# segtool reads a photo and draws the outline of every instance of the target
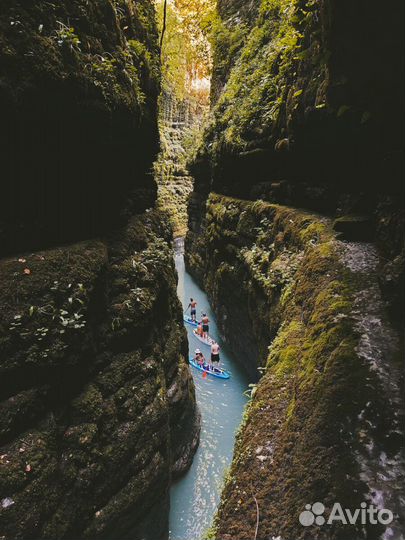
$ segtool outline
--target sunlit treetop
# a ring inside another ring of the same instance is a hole
[[[190,94],[203,99],[209,95],[209,80],[211,69],[211,51],[208,39],[208,34],[211,20],[215,11],[216,0],[167,0],[166,7],[166,25],[162,45],[162,60],[163,82],[164,88],[175,93],[180,100]],[[162,33],[164,15],[164,0],[156,0],[159,26]]]

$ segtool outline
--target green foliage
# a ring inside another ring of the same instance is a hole
[[[159,78],[160,74],[160,65],[156,56],[147,48],[145,44],[137,40],[132,39],[128,40],[128,44],[129,50],[131,54],[134,65],[143,70],[147,70],[150,76],[155,78]]]
[[[210,32],[210,39],[214,50],[213,61],[216,71],[223,76],[229,72],[236,55],[239,51],[244,43],[249,31],[248,27],[245,24],[241,23],[233,27],[227,26],[216,11],[211,19]]]
[[[214,8],[214,0],[177,0],[173,2],[167,2],[166,28],[161,52],[163,85],[166,90],[174,93],[178,99],[182,100],[189,94],[199,95],[201,93],[206,96],[207,92],[207,85],[200,87],[198,83],[202,81],[208,81],[211,68],[211,54],[208,36],[210,25],[210,18]],[[164,4],[162,0],[157,0],[158,20],[162,32],[163,10]]]
[[[261,135],[265,126],[274,124],[286,97],[285,73],[293,61],[293,57],[299,49],[301,35],[294,23],[296,12],[296,3],[285,0],[263,0],[258,22],[247,38],[239,59],[231,73],[226,90],[219,100],[216,112],[217,127],[223,132],[224,142],[228,145],[246,146],[252,134]],[[226,37],[222,47],[229,47],[228,37]],[[239,46],[239,39],[233,36],[235,46]],[[218,37],[224,38],[223,34]]]
[[[64,46],[66,44],[71,50],[76,49],[74,50],[80,51],[80,45],[81,43],[78,36],[76,35],[73,27],[69,27],[62,23],[58,21],[58,28],[55,32],[55,38],[57,42],[60,47]]]
[[[262,141],[269,138],[280,125],[284,125],[287,121],[309,96],[314,98],[316,108],[325,108],[324,97],[311,87],[307,87],[299,74],[301,64],[317,62],[317,73],[323,74],[326,58],[321,57],[313,39],[308,39],[317,24],[319,6],[311,0],[262,0],[255,23],[248,17],[246,23],[229,18],[223,21],[217,12],[211,22],[215,72],[215,79],[222,85],[226,84],[214,108],[211,122],[206,126],[203,145],[199,149],[200,157],[209,156],[215,166],[223,152],[242,152],[254,147],[256,141]],[[217,92],[222,88],[213,88]]]

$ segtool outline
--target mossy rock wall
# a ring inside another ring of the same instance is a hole
[[[302,211],[261,201],[252,202],[211,194],[199,224],[189,232],[186,244],[186,267],[205,287],[217,316],[218,325],[235,357],[245,366],[253,380],[260,375],[238,436],[232,466],[226,482],[215,523],[208,536],[220,540],[255,538],[312,539],[344,539],[379,538],[386,529],[379,525],[330,525],[323,527],[303,527],[297,519],[307,503],[322,502],[328,513],[335,502],[353,510],[364,501],[388,508],[395,514],[394,522],[388,526],[398,535],[404,523],[399,479],[404,471],[402,416],[404,412],[401,338],[391,326],[377,280],[378,255],[373,245],[344,242],[337,239],[329,219]],[[255,535],[258,503],[259,525]]]
[[[132,218],[126,229],[109,241],[88,241],[1,261],[0,382],[0,527],[2,539],[11,540],[33,538],[144,538],[152,540],[167,537],[168,493],[171,480],[188,467],[198,442],[199,422],[192,380],[187,363],[188,349],[176,287],[174,264],[169,241],[171,229],[158,212],[150,211]]]
[[[187,232],[188,216],[188,200],[193,188],[193,180],[186,167],[187,155],[191,152],[190,147],[194,144],[202,125],[203,120],[209,106],[190,95],[180,100],[173,91],[164,90],[161,95],[159,101],[159,123],[161,143],[161,150],[154,166],[155,178],[158,185],[158,206],[169,215],[172,225],[174,238],[184,238]]]
[[[202,143],[189,168],[195,179],[189,210],[191,228],[198,227],[199,217],[204,211],[206,198],[211,191],[252,201],[258,199],[319,212],[348,221],[351,216],[359,216],[356,231],[352,221],[353,239],[376,242],[383,256],[380,267],[380,280],[396,320],[404,323],[404,249],[403,116],[403,68],[401,54],[403,47],[403,3],[397,0],[381,22],[381,4],[375,0],[365,3],[348,0],[254,0],[247,2],[236,0],[219,0],[215,25],[211,120],[206,127]]]
[[[271,201],[331,211],[351,207],[359,211],[371,211],[382,197],[403,194],[402,165],[403,126],[400,120],[403,109],[403,69],[402,62],[403,28],[400,22],[404,4],[397,0],[381,22],[381,4],[375,0],[366,3],[347,0],[266,0],[247,2],[221,0],[218,4],[218,12],[215,30],[213,84],[215,102],[212,121],[206,130],[205,141],[193,166],[193,172],[201,186],[223,194],[245,198],[266,198]]]
[[[157,103],[160,81],[159,53],[154,7],[149,0],[130,1],[86,0],[26,2],[3,0],[0,13],[0,151],[1,155],[0,238],[0,254],[42,248],[105,233],[118,224],[123,224],[132,211],[142,211],[153,204],[156,197],[156,187],[151,175],[147,175],[158,149]]]

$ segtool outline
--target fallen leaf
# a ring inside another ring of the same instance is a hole
[[[27,464],[25,468],[26,473],[27,472],[31,472],[31,465]]]
[[[24,274],[28,275],[31,274],[31,270],[29,268],[25,268],[24,270]]]
[[[18,262],[23,263],[27,262],[26,261],[26,259],[22,258],[20,258],[19,257]]]

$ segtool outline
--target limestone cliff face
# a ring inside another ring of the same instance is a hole
[[[199,439],[199,421],[193,386],[187,363],[188,352],[180,305],[176,295],[176,279],[170,243],[171,229],[160,212],[153,209],[157,190],[151,171],[158,148],[157,105],[160,71],[154,8],[150,1],[73,0],[66,2],[2,2],[0,10],[0,151],[2,156],[0,206],[0,254],[0,294],[0,538],[8,540],[35,538],[105,538],[158,539],[167,537],[170,480],[188,467]]]
[[[0,497],[1,501],[0,528],[2,537],[7,539],[46,538],[162,538],[167,532],[168,491],[173,474],[179,474],[188,466],[198,441],[199,428],[193,386],[187,363],[187,339],[181,322],[181,309],[177,298],[174,265],[168,242],[171,232],[158,213],[150,212],[132,219],[125,232],[117,235],[113,242],[87,241],[67,247],[38,252],[26,257],[24,263],[8,258],[1,262],[1,312]]]
[[[220,0],[217,37],[214,52],[214,76],[213,85],[216,103],[213,121],[206,131],[205,142],[192,169],[203,190],[251,198],[260,198],[332,212],[372,212],[378,204],[403,193],[402,176],[402,153],[403,129],[397,113],[403,110],[401,45],[404,35],[398,15],[403,12],[403,4],[398,2],[385,14],[386,22],[383,26],[379,16],[381,5],[376,1],[363,3],[337,0],[268,0],[248,2]]]
[[[383,256],[380,268],[380,281],[398,319],[403,320],[404,286],[403,135],[403,69],[401,57],[404,32],[398,17],[403,11],[403,4],[399,2],[385,14],[387,24],[381,25],[379,14],[381,7],[377,1],[364,3],[336,0],[259,0],[243,3],[236,0],[219,0],[216,38],[214,52],[212,121],[208,126],[199,153],[190,168],[196,180],[190,206],[191,225],[196,226],[209,191],[253,200],[257,199],[316,210],[341,219],[336,228],[349,240],[376,241]]]
[[[398,486],[405,470],[401,421],[404,413],[402,369],[403,341],[395,326],[404,320],[403,238],[402,125],[395,112],[403,109],[401,55],[403,32],[396,17],[404,10],[398,1],[382,29],[379,2],[356,2],[336,0],[266,0],[246,2],[219,0],[213,75],[213,110],[198,154],[190,168],[196,179],[189,206],[189,231],[186,241],[186,265],[207,291],[218,318],[218,326],[235,356],[244,364],[252,379],[258,381],[237,440],[234,458],[211,534],[212,539],[366,539],[398,536],[405,523]],[[362,501],[391,509],[395,517],[390,529],[377,525],[303,527],[297,519],[307,504],[322,501],[328,513],[336,501],[346,508],[359,508]]]
[[[254,202],[210,194],[200,225],[188,234],[186,260],[188,268],[205,287],[217,315],[218,324],[236,358],[243,363],[253,378],[257,378],[259,367],[261,378],[252,395],[237,441],[233,462],[222,496],[220,507],[210,537],[224,540],[253,538],[312,539],[380,538],[382,534],[399,536],[405,520],[401,503],[401,479],[405,472],[405,457],[402,447],[403,434],[402,418],[404,413],[401,334],[393,329],[377,280],[378,253],[372,244],[339,241],[329,219],[291,208],[258,201]],[[307,503],[322,502],[328,513],[336,501],[344,508],[358,509],[363,501],[390,509],[395,517],[391,525],[330,525],[322,527],[303,527],[297,519]]]
[[[156,188],[151,176],[147,175],[158,149],[157,109],[160,69],[153,4],[147,0],[135,1],[90,0],[23,2],[4,0],[0,12],[0,139],[2,191],[0,199],[0,253],[40,248],[107,232],[114,226],[124,223],[132,211],[141,211],[150,206],[155,197]]]

